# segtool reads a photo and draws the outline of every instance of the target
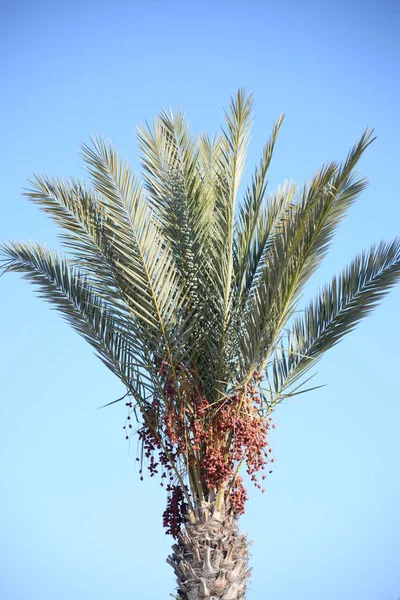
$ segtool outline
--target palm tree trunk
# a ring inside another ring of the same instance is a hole
[[[207,505],[197,509],[187,521],[177,542],[173,547],[173,552],[166,561],[174,568],[178,583],[177,595],[172,595],[179,600],[245,600],[246,584],[251,572],[247,567],[249,558],[248,549],[251,543],[247,542],[245,534],[240,534],[238,526],[237,517],[227,514],[224,507],[218,510],[213,506]]]

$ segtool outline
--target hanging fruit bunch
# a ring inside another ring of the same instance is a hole
[[[142,481],[146,467],[151,478],[160,474],[160,485],[166,488],[168,494],[167,505],[163,515],[163,523],[167,533],[177,537],[184,522],[190,498],[195,504],[209,499],[211,493],[221,493],[229,512],[235,515],[243,514],[247,496],[240,470],[243,465],[254,486],[265,493],[259,478],[266,479],[265,471],[269,463],[273,462],[272,451],[268,439],[270,428],[274,427],[271,417],[267,418],[263,410],[260,392],[261,377],[256,371],[248,384],[244,385],[237,384],[217,402],[210,403],[200,387],[196,383],[196,372],[194,368],[187,370],[181,364],[173,373],[167,361],[163,361],[158,368],[160,388],[154,395],[146,420],[136,431],[141,444],[141,456],[136,459],[140,464],[139,476]],[[134,404],[127,401],[126,406],[130,409],[124,429],[129,440],[128,430],[132,430],[131,420]],[[183,475],[186,471],[187,480]]]

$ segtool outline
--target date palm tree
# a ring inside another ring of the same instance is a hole
[[[384,242],[359,255],[306,305],[299,303],[305,286],[323,260],[339,223],[367,183],[354,172],[360,158],[372,140],[372,131],[366,130],[342,163],[332,162],[321,167],[308,184],[287,183],[267,195],[267,173],[283,116],[278,119],[240,202],[238,198],[253,114],[252,99],[241,90],[232,99],[224,127],[216,138],[193,137],[182,113],[161,112],[152,124],[138,128],[143,174],[139,179],[110,143],[96,137],[81,150],[88,172],[88,183],[36,175],[26,195],[61,227],[65,256],[37,243],[11,242],[1,245],[1,271],[22,273],[94,348],[98,356],[126,387],[127,420],[124,427],[127,440],[136,433],[141,441],[140,475],[158,476],[168,495],[163,524],[175,540],[169,561],[175,571],[178,585],[175,597],[181,600],[243,600],[249,575],[247,538],[238,529],[238,517],[243,513],[246,495],[241,474],[243,470],[260,490],[274,459],[268,442],[273,412],[281,401],[308,390],[309,373],[321,356],[365,317],[400,277],[400,239]]]

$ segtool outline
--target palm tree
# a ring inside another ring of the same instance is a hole
[[[373,138],[367,129],[342,163],[332,162],[321,167],[309,183],[299,186],[289,182],[267,196],[267,173],[283,116],[276,123],[240,204],[237,200],[252,121],[252,98],[239,89],[226,114],[226,126],[215,139],[193,137],[182,114],[159,113],[152,126],[140,126],[138,136],[143,170],[142,179],[138,179],[110,143],[96,137],[82,151],[90,183],[35,175],[26,194],[61,227],[67,257],[36,243],[10,242],[1,246],[2,272],[21,272],[94,348],[98,356],[126,387],[125,402],[129,412],[124,430],[127,439],[136,433],[141,441],[140,474],[158,475],[168,494],[163,526],[176,539],[168,561],[176,572],[178,587],[175,597],[181,600],[214,599],[243,600],[249,575],[247,541],[238,529],[238,518],[244,511],[246,492],[240,472],[245,471],[260,490],[274,459],[268,444],[273,412],[281,401],[306,390],[309,369],[365,316],[400,278],[400,239],[383,242],[358,256],[301,311],[298,304],[305,286],[324,258],[339,222],[367,183],[355,174],[356,165]]]

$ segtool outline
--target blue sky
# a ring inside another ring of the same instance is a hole
[[[310,293],[366,246],[400,233],[399,187],[398,182],[400,9],[397,2],[275,2],[259,1],[169,2],[15,2],[1,4],[0,27],[2,99],[0,161],[2,173],[0,239],[36,239],[57,245],[55,227],[20,195],[32,172],[63,176],[83,174],[78,153],[80,143],[96,132],[109,136],[136,166],[135,123],[151,118],[162,107],[183,107],[195,131],[216,131],[230,96],[241,85],[254,92],[257,110],[248,162],[255,163],[277,115],[287,113],[271,172],[272,186],[286,179],[307,179],[324,160],[342,158],[367,125],[375,126],[378,139],[363,158],[359,169],[371,182],[343,224],[323,268],[315,278]],[[95,408],[118,397],[124,390],[85,344],[50,307],[36,298],[28,284],[14,275],[0,279],[1,344],[0,349],[0,597],[9,600],[111,600],[168,598],[174,587],[173,573],[165,562],[171,542],[162,531],[163,491],[152,481],[139,482],[134,463],[135,443],[129,453],[121,431],[126,412],[121,405],[99,411]],[[397,600],[400,595],[399,443],[400,409],[398,386],[400,325],[398,315],[400,288],[395,289],[365,322],[320,362],[316,382],[328,386],[280,407],[274,437],[275,468],[264,496],[253,492],[242,525],[254,542],[252,553],[253,574],[247,599]]]

